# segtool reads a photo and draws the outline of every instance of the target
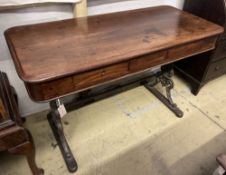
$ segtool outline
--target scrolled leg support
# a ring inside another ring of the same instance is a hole
[[[173,101],[171,93],[171,91],[174,87],[174,84],[172,78],[171,80],[172,72],[167,72],[165,73],[161,72],[161,73],[155,76],[154,78],[155,79],[150,82],[147,82],[144,86],[153,94],[164,104],[178,117],[180,118],[183,117],[183,113],[177,106]],[[158,91],[154,86],[159,83],[161,83],[162,86],[166,88],[166,96],[165,96]]]
[[[56,140],[58,144],[64,159],[68,169],[70,172],[74,172],[77,171],[78,168],[77,163],[72,153],[65,136],[64,133],[63,126],[62,124],[60,115],[57,109],[58,108],[58,104],[57,101],[51,101],[50,103],[51,111],[47,116],[48,120],[54,134]]]

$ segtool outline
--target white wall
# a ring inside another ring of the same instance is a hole
[[[89,12],[88,10],[89,15],[93,15],[98,14],[112,12],[128,10],[132,10],[132,9],[149,7],[153,6],[164,5],[171,5],[180,8],[182,8],[184,1],[185,0],[132,0],[128,1],[124,1],[110,4],[105,4],[97,6],[93,6],[89,8]]]
[[[6,44],[5,39],[3,34],[6,29],[13,26],[25,24],[36,23],[48,21],[58,20],[66,18],[73,18],[72,10],[72,6],[68,4],[62,5],[50,5],[35,7],[24,8],[19,10],[15,10],[5,11],[0,12],[0,70],[6,72],[12,85],[14,86],[18,94],[19,98],[19,103],[20,111],[22,115],[26,115],[47,109],[49,105],[45,104],[35,103],[31,101],[27,94],[26,90],[22,81],[18,77],[15,70],[11,57]]]
[[[19,97],[20,111],[22,115],[28,115],[32,113],[38,112],[48,108],[48,104],[42,103],[44,104],[36,103],[32,102],[29,98],[27,94],[26,90],[22,82],[17,75],[13,64],[4,38],[3,33],[7,28],[14,26],[23,24],[36,23],[40,22],[58,20],[68,18],[73,18],[72,11],[72,6],[68,4],[60,5],[51,5],[35,7],[31,7],[23,9],[17,10],[13,10],[0,12],[0,70],[5,71],[8,75],[11,83],[15,88],[17,92]],[[93,15],[98,14],[111,12],[127,10],[131,9],[148,7],[152,6],[161,5],[171,5],[176,7],[181,8],[184,0],[134,0],[130,1],[125,1],[109,4],[101,4],[103,5],[89,7],[88,11],[89,15]]]

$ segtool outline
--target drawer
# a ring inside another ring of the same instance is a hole
[[[214,49],[216,40],[216,37],[212,38],[209,38],[204,40],[198,41],[194,43],[186,44],[182,46],[177,47],[169,50],[168,59],[180,59],[194,55],[204,52],[209,50]]]
[[[147,55],[137,58],[134,59],[130,61],[129,67],[130,71],[135,72],[141,70],[147,69],[160,64],[166,61],[163,61],[166,59],[167,51],[161,51],[163,52],[158,52],[153,54]]]
[[[122,63],[95,70],[75,75],[68,77],[63,78],[40,84],[36,83],[27,83],[25,84],[29,93],[30,97],[35,101],[43,101],[53,99],[57,97],[66,95],[72,92],[75,92],[96,85],[112,80],[116,79],[129,73],[128,67],[128,63],[124,62],[126,63]]]
[[[206,80],[208,80],[219,77],[220,76],[226,72],[226,57],[225,59],[212,63],[208,69],[208,71],[206,75]]]
[[[124,75],[128,74],[129,70],[128,69],[128,63],[122,63],[120,64],[119,64],[111,66],[93,71],[87,72],[82,74],[76,75],[73,78],[73,82],[76,89],[80,89],[95,85],[101,83],[118,78]]]

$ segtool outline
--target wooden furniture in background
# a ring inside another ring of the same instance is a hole
[[[60,98],[68,95],[72,93],[76,93],[80,96],[75,100],[79,101],[82,100],[82,104],[94,101],[112,93],[127,85],[134,84],[138,85],[142,84],[164,103],[176,114],[181,117],[183,115],[173,102],[170,95],[170,91],[173,87],[173,83],[167,74],[156,75],[154,83],[150,81],[150,76],[147,72],[151,68],[168,64],[187,57],[214,49],[217,38],[223,32],[223,28],[217,25],[190,14],[169,6],[161,6],[157,7],[115,13],[60,21],[12,28],[5,32],[6,39],[19,76],[24,81],[30,96],[34,101],[41,102],[46,101],[50,102],[51,111],[48,115],[49,122],[51,126],[68,168],[72,172],[77,171],[77,164],[65,138],[61,122],[62,105]],[[151,85],[161,82],[166,87],[168,100],[159,94]],[[101,91],[96,89],[102,87]]]
[[[0,73],[0,114],[1,112],[0,119],[0,151],[7,151],[12,154],[19,154],[24,155],[26,156],[33,175],[42,175],[44,174],[43,170],[38,168],[35,162],[35,149],[31,134],[30,135],[29,131],[22,127],[22,122],[18,110],[17,98],[14,89],[10,86],[9,82],[5,73],[1,72]]]
[[[192,92],[195,95],[197,95],[200,89],[208,82],[226,73],[226,31],[217,41],[216,48],[212,51],[193,56],[187,59],[175,63],[175,67],[178,73],[186,80],[191,84]],[[186,11],[213,22],[226,28],[226,5],[225,0],[185,0],[184,10]]]

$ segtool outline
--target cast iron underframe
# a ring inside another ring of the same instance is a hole
[[[177,117],[182,117],[183,113],[177,106],[173,101],[171,95],[171,90],[174,86],[172,79],[171,80],[172,74],[172,66],[166,66],[161,68],[161,71],[155,72],[153,75],[153,72],[147,72],[137,75],[132,78],[130,77],[122,79],[124,80],[119,80],[115,82],[104,85],[100,88],[95,88],[81,92],[80,92],[78,97],[76,97],[73,101],[69,103],[65,103],[65,107],[67,111],[71,111],[86,105],[94,102],[114,95],[127,90],[134,88],[138,86],[143,85],[171,110]],[[50,101],[50,105],[51,111],[47,116],[48,120],[58,144],[68,169],[70,172],[74,172],[78,169],[77,163],[72,153],[65,137],[62,124],[60,115],[58,111],[58,108],[61,102],[58,98],[57,100]],[[161,85],[166,88],[166,96],[160,93],[154,86],[159,83],[163,84]]]

